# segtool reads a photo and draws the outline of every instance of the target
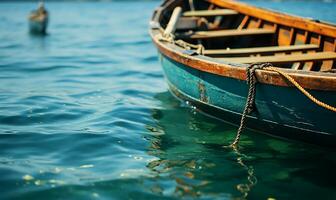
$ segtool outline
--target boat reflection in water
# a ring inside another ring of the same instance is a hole
[[[156,109],[152,110],[152,117],[158,123],[155,125],[149,125],[145,128],[151,132],[149,154],[159,158],[148,163],[147,167],[152,171],[162,177],[170,178],[164,186],[159,184],[154,186],[151,191],[161,193],[172,193],[178,196],[200,197],[214,199],[230,199],[235,198],[242,199],[246,198],[249,192],[257,182],[254,172],[253,167],[245,164],[245,156],[234,151],[230,148],[223,148],[223,145],[234,139],[236,128],[228,124],[216,122],[198,113],[187,106],[181,109],[180,102],[175,100],[168,92],[157,94],[156,98],[164,103],[165,108],[160,110]],[[251,142],[246,140],[246,134],[241,141],[243,145],[252,145]],[[170,189],[167,189],[166,185],[171,185]]]
[[[34,34],[38,34],[45,35],[46,33],[47,28],[48,24],[48,11],[45,9],[44,4],[43,2],[40,2],[37,10],[32,11],[28,18],[29,20],[29,27],[30,33]]]
[[[181,103],[168,92],[158,93],[155,97],[159,104],[156,108],[151,110],[152,122],[146,126],[148,133],[146,137],[149,144],[147,153],[155,158],[147,162],[147,167],[153,176],[149,179],[144,180],[146,187],[152,192],[159,196],[168,197],[207,199],[333,199],[335,185],[334,181],[335,173],[335,152],[330,150],[295,141],[280,140],[269,136],[248,130],[245,131],[240,141],[239,152],[224,147],[232,142],[235,136],[237,128],[227,123],[207,116],[188,103]]]

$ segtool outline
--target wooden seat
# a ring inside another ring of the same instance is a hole
[[[194,30],[198,28],[198,23],[197,23],[199,19],[199,18],[180,17],[177,23],[176,28],[178,30]]]
[[[233,10],[227,9],[218,9],[216,10],[204,10],[192,11],[188,11],[183,13],[183,16],[188,17],[199,17],[216,16],[220,16],[237,15],[238,13],[238,12]]]
[[[319,46],[314,44],[306,44],[304,45],[300,45],[282,46],[278,46],[260,47],[246,48],[226,49],[204,50],[204,54],[207,55],[231,55],[248,54],[252,54],[271,53],[288,52],[297,51],[301,51],[314,50],[319,48]]]
[[[254,63],[263,63],[267,62],[274,63],[282,63],[303,62],[317,61],[328,60],[336,60],[336,53],[334,52],[318,52],[314,53],[299,54],[281,55],[268,56],[250,57],[244,57],[218,58],[221,60],[234,63],[247,63],[245,64]]]
[[[177,34],[176,35],[177,38],[183,38],[190,39],[188,38],[195,39],[201,39],[212,38],[223,37],[238,36],[257,35],[270,35],[275,33],[275,31],[271,29],[244,29],[240,30],[234,29],[229,29],[227,30],[205,31],[190,32]]]

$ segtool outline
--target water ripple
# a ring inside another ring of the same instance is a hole
[[[247,191],[249,199],[327,199],[335,195],[334,170],[336,166],[334,152],[299,143],[279,140],[250,131],[243,134],[241,141],[243,156],[222,147],[235,137],[236,127],[200,114],[195,107],[175,99],[168,91],[154,48],[148,34],[148,22],[155,7],[159,5],[159,1],[64,2],[54,1],[46,4],[51,14],[48,35],[43,37],[29,35],[27,29],[27,13],[37,6],[32,2],[1,2],[0,11],[0,163],[0,199],[204,199],[240,199]],[[304,2],[324,10],[330,8],[328,16],[333,16],[333,4]],[[288,9],[297,9],[300,2],[289,3]],[[258,179],[257,185],[250,185],[249,181]],[[273,6],[279,6],[280,2],[272,2]],[[256,3],[265,4],[265,0]]]

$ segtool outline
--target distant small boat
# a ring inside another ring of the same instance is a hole
[[[31,12],[31,13],[29,16],[29,28],[31,33],[36,34],[46,34],[47,27],[48,25],[48,12],[45,8],[43,3],[39,3],[38,9]]]
[[[336,26],[324,22],[287,15],[229,0],[167,0],[155,10],[150,25],[150,35],[159,52],[159,58],[169,87],[172,93],[178,97],[188,101],[204,112],[223,120],[238,124],[242,116],[246,116],[246,124],[249,128],[277,136],[295,139],[318,144],[336,147],[336,114],[335,110],[336,100]],[[255,86],[256,95],[252,106],[248,107],[247,94],[249,87],[245,80],[249,77],[249,71],[258,62],[260,68],[253,72],[258,82]],[[318,99],[328,104],[333,109],[324,109],[328,106],[318,106],[318,101],[311,101],[293,85],[290,78]],[[255,112],[244,115],[242,114],[251,107]],[[261,63],[269,63],[268,68],[261,68]],[[280,73],[288,74],[288,79]]]

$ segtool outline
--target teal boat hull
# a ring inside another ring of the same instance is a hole
[[[335,113],[320,107],[312,102],[295,88],[291,87],[284,87],[267,84],[257,84],[256,105],[256,112],[248,116],[247,123],[247,127],[258,131],[280,137],[298,140],[321,145],[335,147],[336,137]],[[204,113],[221,119],[228,122],[238,124],[246,102],[246,98],[248,90],[248,86],[245,81],[213,74],[196,69],[175,61],[159,53],[159,59],[163,68],[164,73],[170,89],[173,94],[182,99],[189,101]],[[313,95],[324,102],[328,103],[332,105],[336,102],[336,93],[331,91],[327,91],[309,90]]]
[[[29,20],[29,27],[30,33],[35,34],[45,34],[47,33],[48,19],[46,18],[45,20],[37,21],[33,20]]]

